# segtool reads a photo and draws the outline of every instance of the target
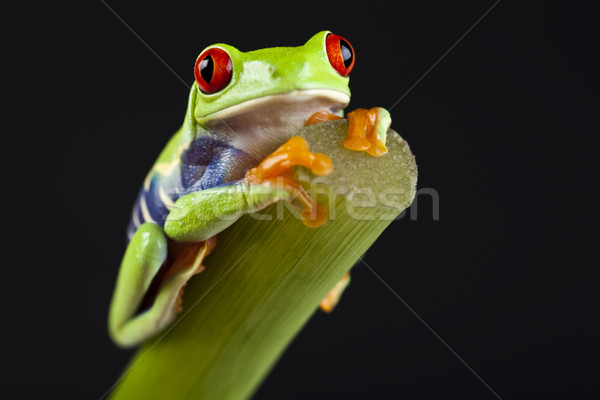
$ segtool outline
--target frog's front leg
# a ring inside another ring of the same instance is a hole
[[[109,333],[113,340],[122,347],[129,347],[137,344],[150,337],[171,323],[180,309],[181,296],[186,283],[193,275],[202,271],[202,260],[210,251],[214,243],[211,241],[189,244],[179,251],[177,257],[168,257],[168,240],[161,227],[153,223],[145,223],[138,228],[128,246],[121,265],[109,313]]]
[[[187,194],[177,200],[167,218],[164,227],[166,234],[171,238],[177,241],[188,241],[192,242],[204,240],[213,236],[227,228],[245,214],[261,210],[273,203],[280,200],[289,200],[293,194],[282,186],[267,184],[251,184],[242,180]]]
[[[310,226],[317,226],[326,221],[326,210],[316,204],[293,178],[292,174],[294,166],[302,166],[310,169],[317,175],[328,175],[333,169],[330,159],[325,154],[311,153],[305,140],[299,137],[292,137],[258,165],[248,171],[243,179],[185,195],[176,201],[165,222],[164,228],[167,235],[177,241],[199,241],[204,240],[224,230],[245,214],[259,211],[280,200],[288,201],[299,209],[304,218],[304,223]]]

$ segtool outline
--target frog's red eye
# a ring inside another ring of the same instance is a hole
[[[349,75],[354,65],[355,58],[353,49],[349,42],[339,35],[329,34],[326,39],[326,49],[329,60],[334,69],[340,74],[345,77]]]
[[[209,94],[218,92],[228,85],[231,79],[233,66],[231,59],[227,52],[217,47],[213,47],[206,50],[199,56],[196,62],[194,71],[197,84],[202,91]]]

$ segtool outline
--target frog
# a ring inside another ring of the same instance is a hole
[[[344,117],[344,111],[350,100],[349,75],[355,63],[354,49],[346,39],[329,31],[320,31],[301,46],[267,48],[243,52],[228,44],[213,44],[201,51],[194,65],[194,83],[190,89],[184,121],[168,142],[145,178],[135,201],[127,231],[128,242],[117,277],[109,312],[108,331],[113,341],[120,347],[135,347],[168,327],[181,311],[184,287],[191,278],[205,269],[203,261],[217,244],[217,235],[245,214],[259,211],[276,202],[289,202],[305,212],[315,210],[317,205],[298,185],[272,183],[299,165],[319,174],[329,173],[333,166],[325,155],[310,152],[307,143],[295,134],[306,125],[343,118],[349,119],[348,137],[342,142],[349,150],[364,151],[374,156],[385,155],[385,136],[391,122],[389,112],[383,108],[358,109]],[[321,303],[322,311],[331,312],[349,281],[347,273]]]

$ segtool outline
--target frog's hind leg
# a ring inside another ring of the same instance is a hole
[[[195,274],[203,270],[202,261],[214,245],[214,240],[189,244],[181,250],[173,262],[168,255],[169,243],[161,227],[152,223],[145,223],[138,228],[128,246],[121,265],[109,313],[109,332],[114,342],[123,347],[128,347],[136,345],[155,334],[171,323],[181,308],[181,297],[185,284]]]
[[[346,272],[342,278],[336,284],[325,297],[321,301],[320,306],[321,310],[327,313],[331,313],[339,301],[342,294],[350,282],[350,273]]]

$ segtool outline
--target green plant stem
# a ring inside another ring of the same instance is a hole
[[[346,120],[312,125],[301,132],[311,146],[312,151],[322,152],[332,157],[335,171],[312,188],[325,193],[317,196],[319,202],[329,207],[330,220],[319,228],[308,228],[281,204],[272,205],[260,215],[271,220],[258,220],[251,216],[245,216],[220,235],[217,248],[205,260],[206,270],[189,282],[183,298],[183,312],[170,328],[142,346],[132,360],[112,395],[113,399],[245,399],[251,396],[285,349],[318,307],[320,301],[347,271],[356,263],[388,225],[414,198],[417,174],[414,158],[405,142],[391,130],[387,142],[390,153],[378,158],[344,149],[341,144],[347,124]],[[315,177],[303,170],[297,175],[307,188]],[[357,194],[360,184],[369,189]],[[369,194],[374,194],[377,202],[373,205]]]

